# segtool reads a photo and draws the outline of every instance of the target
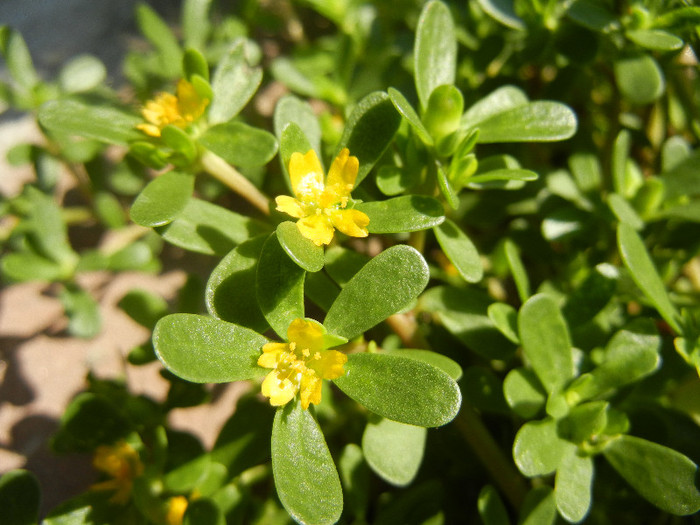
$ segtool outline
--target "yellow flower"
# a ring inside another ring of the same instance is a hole
[[[358,173],[359,163],[357,157],[350,156],[348,148],[344,148],[333,162],[325,182],[323,172],[318,158],[314,150],[310,150],[304,155],[297,152],[292,154],[289,164],[289,171],[292,189],[296,198],[281,195],[276,198],[277,210],[288,214],[298,219],[297,225],[302,235],[314,242],[318,246],[330,244],[336,229],[347,235],[355,237],[366,237],[368,233],[369,216],[358,210],[346,208]]]
[[[303,409],[307,409],[310,403],[319,404],[321,400],[322,379],[336,379],[344,374],[343,366],[347,361],[347,356],[339,351],[325,349],[346,341],[344,339],[328,335],[322,325],[310,319],[297,318],[288,327],[287,335],[288,343],[268,343],[263,346],[263,352],[257,363],[260,367],[273,369],[262,382],[262,394],[270,399],[271,406],[281,406],[290,401],[299,393]]]
[[[183,496],[176,496],[170,498],[168,501],[168,509],[165,518],[166,525],[182,525],[184,515],[188,505],[188,500]]]
[[[129,444],[122,440],[111,446],[101,446],[96,449],[93,459],[93,467],[109,475],[112,479],[91,485],[91,490],[116,490],[115,494],[110,498],[111,502],[122,504],[126,503],[130,497],[134,479],[143,474],[143,465],[137,452]]]
[[[142,115],[147,122],[135,126],[152,137],[160,137],[162,129],[169,124],[180,128],[184,128],[202,116],[210,100],[203,98],[197,93],[193,85],[185,79],[181,79],[178,83],[176,89],[176,95],[168,93],[158,93],[153,100],[147,101],[142,111]]]

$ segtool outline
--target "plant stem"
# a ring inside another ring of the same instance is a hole
[[[200,161],[203,168],[209,174],[246,199],[254,206],[266,215],[269,215],[269,199],[263,194],[246,178],[233,167],[220,157],[209,151],[205,151],[202,155]]]
[[[512,463],[503,453],[478,415],[474,407],[467,401],[463,399],[461,409],[455,421],[455,425],[469,444],[479,459],[486,468],[496,484],[508,500],[516,509],[520,508],[528,491],[527,483],[517,470],[513,467]]]

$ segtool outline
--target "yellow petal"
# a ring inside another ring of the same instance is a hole
[[[321,400],[322,388],[322,380],[312,371],[307,369],[307,372],[302,375],[300,389],[300,400],[303,409],[308,409],[309,404],[319,404]]]
[[[272,370],[266,377],[261,386],[261,391],[264,396],[269,398],[272,406],[280,406],[285,404],[295,397],[299,385],[295,385],[290,379],[279,380],[278,374],[276,370]]]
[[[169,498],[167,512],[165,518],[167,525],[182,525],[184,514],[188,505],[188,500],[183,496],[177,496]]]
[[[348,148],[344,148],[333,161],[326,182],[326,187],[335,195],[337,200],[341,200],[344,197],[348,197],[354,186],[357,176],[359,168],[359,162],[358,158],[354,156],[350,156]]]
[[[276,368],[280,355],[289,351],[289,345],[282,343],[268,343],[263,346],[263,353],[259,358],[257,362],[258,365],[264,368]]]
[[[161,132],[160,128],[152,124],[143,123],[137,125],[136,128],[142,131],[148,135],[154,137],[161,137]]]
[[[312,215],[301,219],[297,221],[297,226],[302,235],[313,242],[318,246],[327,245],[332,241],[334,230],[330,218],[323,214],[318,215]]]
[[[301,203],[296,199],[292,197],[288,196],[279,196],[274,199],[277,205],[276,210],[287,214],[295,218],[304,218],[304,212]]]
[[[334,350],[327,350],[319,353],[319,358],[309,360],[308,365],[309,367],[313,368],[322,379],[335,379],[344,375],[344,365],[347,361],[347,355],[341,352]]]
[[[335,210],[331,215],[332,223],[334,227],[346,235],[356,237],[364,237],[368,236],[368,231],[366,227],[369,223],[369,217],[364,213],[358,210],[352,209],[343,209],[339,210]]]
[[[178,83],[176,88],[178,113],[185,121],[190,122],[194,121],[202,115],[209,101],[200,97],[191,83],[182,78]]]
[[[311,354],[323,350],[324,340],[324,335],[325,331],[322,326],[318,322],[308,319],[298,318],[290,323],[287,332],[287,337],[290,342],[295,342],[297,350],[308,349]]]
[[[297,152],[293,153],[290,159],[289,166],[290,179],[293,192],[298,199],[304,202],[317,201],[324,189],[323,172],[320,162],[313,148],[303,155]]]

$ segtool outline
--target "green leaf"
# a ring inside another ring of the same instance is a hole
[[[477,504],[480,517],[484,525],[510,525],[507,511],[503,502],[495,488],[490,485],[485,485],[480,491]]]
[[[595,267],[568,297],[563,312],[570,326],[580,326],[595,318],[597,314],[603,310],[616,293],[619,276],[619,270],[608,263],[601,263]]]
[[[643,105],[648,104],[658,99],[665,92],[665,81],[663,73],[658,64],[651,56],[644,54],[618,59],[614,64],[614,72],[618,87],[623,96],[634,104]]]
[[[236,245],[267,231],[269,227],[263,223],[202,200],[190,198],[184,209],[168,224],[157,229],[158,233],[167,241],[182,248],[199,253],[214,255],[225,255]]]
[[[464,279],[468,282],[475,283],[480,281],[483,276],[483,268],[479,254],[474,245],[467,235],[454,223],[447,218],[442,224],[434,228],[436,238],[446,256],[452,263]]]
[[[513,447],[513,457],[518,468],[527,477],[543,476],[554,473],[559,466],[562,459],[569,449],[577,449],[574,445],[558,437],[556,421],[550,418],[539,421],[532,421],[524,424],[517,433],[515,439]]]
[[[251,301],[255,296],[257,262],[264,242],[269,235],[262,235],[244,242],[239,245],[223,258],[210,274],[206,288],[205,299],[208,312],[213,316],[219,319],[246,327],[261,333],[267,329],[268,325],[256,301]]]
[[[185,50],[183,58],[183,72],[186,79],[192,83],[195,77],[200,77],[200,81],[208,82],[209,78],[209,67],[206,58],[196,48],[189,48]],[[183,20],[183,24],[187,21]],[[211,89],[209,85],[209,90]]]
[[[520,344],[519,336],[517,330],[517,312],[511,305],[504,303],[492,303],[487,310],[487,314],[489,318],[500,332],[512,342],[516,344]]]
[[[503,385],[503,390],[504,396],[508,404],[516,414],[526,419],[531,419],[538,415],[545,405],[547,398],[547,393],[543,388],[536,375],[532,370],[524,368],[517,368],[510,371],[505,378]]]
[[[626,37],[641,47],[655,51],[676,51],[681,49],[684,44],[683,40],[675,35],[666,31],[658,29],[638,29],[624,32]]]
[[[391,87],[387,90],[392,103],[398,112],[406,119],[423,143],[428,146],[433,146],[433,139],[421,120],[416,111],[410,103],[401,92]]]
[[[38,522],[41,491],[37,477],[29,470],[16,469],[7,471],[0,477],[0,506],[3,510],[3,523],[10,525],[32,525]]]
[[[317,246],[311,241],[302,235],[294,222],[290,221],[286,221],[279,224],[276,231],[277,237],[280,244],[290,258],[303,269],[309,272],[318,272],[323,268],[324,262],[324,250],[321,246]]]
[[[91,55],[80,55],[71,59],[61,70],[59,76],[59,81],[63,90],[68,93],[75,93],[84,92],[97,87],[106,77],[106,69],[103,63],[97,58]]]
[[[388,95],[383,92],[373,92],[368,95],[358,102],[348,119],[344,132],[339,145],[339,149],[346,147],[350,150],[350,154],[357,157],[359,161],[359,169],[355,185],[359,185],[382,155],[391,142],[401,122],[401,117],[394,107]]]
[[[262,80],[262,69],[255,67],[249,67],[245,57],[245,42],[240,42],[220,60],[212,80],[213,98],[208,112],[210,124],[225,123],[237,115],[255,93]]]
[[[470,366],[465,369],[463,380],[461,382],[461,388],[463,396],[475,409],[485,413],[497,413],[505,415],[511,413],[503,395],[501,381],[490,369],[482,366]]]
[[[291,322],[295,319],[304,317],[304,287],[305,271],[290,258],[281,246],[277,235],[271,235],[263,246],[258,263],[256,273],[256,293],[260,308],[268,323],[284,341],[287,337],[287,330]]]
[[[522,306],[518,315],[518,328],[524,355],[549,394],[560,389],[575,375],[571,342],[567,325],[561,313],[560,307],[550,296],[543,294],[537,294],[531,298]]]
[[[660,352],[661,341],[651,320],[644,323],[638,323],[616,333],[609,342],[603,355],[603,362],[587,374],[580,377],[566,390],[566,397],[573,403],[601,396],[612,390],[637,381],[658,369],[661,363],[659,352]]]
[[[592,401],[572,407],[568,414],[558,421],[558,432],[561,437],[578,444],[593,440],[605,430],[607,425],[607,415],[609,407],[609,403],[605,401]]]
[[[140,3],[136,8],[136,17],[139,28],[147,40],[158,50],[159,57],[159,62],[166,76],[171,77],[176,77],[181,74],[182,52],[176,37],[162,18],[150,7],[144,3]]]
[[[571,5],[565,14],[577,23],[593,31],[600,32],[609,32],[618,22],[617,16],[608,9],[607,5],[602,4],[595,0],[579,0]]]
[[[427,427],[435,427],[447,424],[456,416],[461,404],[461,394],[455,381],[444,372],[426,363],[414,359],[398,357],[394,354],[365,354],[349,354],[345,368],[346,374],[333,381],[344,393],[376,414],[391,420],[411,425]]]
[[[495,90],[469,107],[462,118],[462,126],[470,128],[478,127],[478,124],[490,118],[499,114],[527,104],[528,100],[527,96],[519,87],[507,85],[499,88]]]
[[[338,474],[320,428],[310,412],[302,409],[298,401],[293,401],[278,410],[275,416],[271,438],[272,464],[276,490],[280,500],[284,507],[297,522],[305,524],[334,524],[341,516],[343,505],[343,495]]]
[[[29,281],[44,281],[49,282],[60,281],[71,277],[72,270],[66,268],[52,260],[30,252],[18,252],[14,253],[9,253],[0,259],[0,265],[3,275],[14,281],[20,282]]]
[[[394,485],[404,486],[410,483],[415,477],[422,462],[427,432],[426,428],[403,424],[388,419],[378,418],[371,418],[366,427],[362,437],[362,449],[366,460],[370,467],[384,480]]]
[[[471,188],[480,188],[483,184],[496,181],[520,181],[527,182],[537,180],[539,177],[537,173],[530,170],[522,169],[518,168],[514,169],[508,168],[500,169],[492,170],[474,175],[466,179],[467,186]]]
[[[424,230],[440,224],[444,221],[444,210],[440,202],[431,197],[418,195],[407,195],[386,200],[361,203],[354,208],[367,214],[370,220],[368,227],[369,232],[374,234],[408,232]]]
[[[422,295],[419,301],[419,309],[429,313],[433,316],[452,334],[469,349],[488,359],[506,360],[512,357],[515,347],[496,328],[487,315],[487,309],[492,300],[485,294],[478,290],[468,288],[462,289],[443,286],[431,288]]]
[[[629,132],[623,129],[618,134],[615,140],[612,157],[611,168],[613,179],[613,185],[615,190],[618,194],[630,197],[627,193],[626,175],[627,167],[631,144],[631,137]]]
[[[21,34],[18,32],[6,26],[0,26],[0,49],[5,59],[8,70],[12,78],[25,93],[31,92],[41,81],[35,69],[27,46]]]
[[[520,514],[519,525],[554,525],[557,518],[557,512],[554,493],[552,488],[548,486],[541,486],[531,490],[527,495],[521,509]]]
[[[212,29],[209,14],[213,0],[185,0],[182,5],[182,28],[185,45],[188,47],[198,49],[205,49],[205,45],[208,37]]]
[[[265,374],[266,370],[257,365],[257,361],[262,351],[262,346],[269,340],[253,331],[243,327],[206,316],[191,314],[171,314],[159,320],[154,330],[153,341],[157,355],[166,368],[178,376],[189,381],[201,383],[221,383],[256,378]]]
[[[399,245],[387,249],[369,261],[343,288],[327,314],[324,324],[330,332],[352,339],[379,323],[391,315],[405,308],[421,293],[428,283],[429,275],[427,264],[418,251],[406,245]]]
[[[580,456],[575,448],[570,448],[563,456],[556,474],[554,493],[557,509],[562,517],[572,523],[581,522],[586,516],[591,506],[592,488],[594,470],[592,457],[586,456]]]
[[[450,84],[446,84],[435,87],[429,97],[423,117],[423,123],[435,141],[437,154],[442,157],[451,156],[458,144],[457,140],[459,136],[454,133],[458,129],[464,108],[464,101],[460,90]]]
[[[159,176],[150,182],[137,197],[131,207],[130,216],[135,223],[148,227],[162,226],[173,221],[189,202],[194,189],[194,178],[192,174],[175,171],[170,171]]]
[[[262,166],[268,163],[275,155],[277,151],[277,142],[274,136],[268,132],[248,125],[241,122],[227,122],[209,128],[198,140],[202,145],[228,162],[233,165],[247,167]]]
[[[305,140],[304,148],[296,149],[286,148],[287,153],[281,155],[284,168],[286,172],[289,159],[294,151],[305,153],[310,149],[314,149],[321,159],[321,128],[317,118],[310,104],[292,95],[285,95],[276,103],[274,115],[274,127],[275,133],[281,144],[284,131],[290,123],[294,123],[298,128]]]
[[[288,169],[290,160],[293,153],[298,152],[304,154],[312,149],[312,146],[304,132],[295,122],[291,122],[286,125],[281,133],[280,140],[280,161],[283,167],[283,171],[286,175],[285,182],[291,194],[292,191]],[[319,156],[319,162],[321,162],[321,156]]]
[[[608,195],[608,204],[617,219],[622,223],[626,223],[635,230],[639,231],[643,229],[645,225],[644,222],[631,205],[627,201],[624,197],[616,193],[612,193]]]
[[[462,376],[462,368],[458,363],[448,357],[436,352],[427,350],[398,348],[400,349],[384,351],[388,354],[418,360],[431,365],[447,373],[453,380],[458,381]]]
[[[78,100],[66,99],[48,101],[39,108],[38,117],[40,124],[48,129],[62,134],[73,135],[119,145],[125,145],[129,142],[143,138],[143,134],[136,129],[136,125],[142,122],[141,118],[124,112],[114,107],[89,105]]]
[[[537,101],[514,107],[495,114],[479,122],[478,127],[480,131],[478,138],[478,143],[529,142],[546,142],[564,140],[573,136],[577,128],[577,117],[569,107],[558,102],[548,101]]]
[[[700,510],[700,492],[697,486],[698,467],[686,456],[672,449],[634,436],[623,435],[609,443],[602,453],[612,466],[640,495],[659,508],[674,515],[690,515]]]
[[[664,285],[646,249],[642,240],[632,227],[624,223],[619,223],[617,233],[618,247],[624,263],[628,269],[632,278],[637,285],[656,308],[664,319],[676,333],[682,332],[679,320],[679,316],[668,295]]]
[[[428,99],[435,88],[445,84],[454,84],[456,72],[457,50],[457,42],[453,20],[449,9],[444,3],[434,0],[427,3],[422,10],[416,31],[416,39],[414,47],[414,68],[417,93],[422,107],[427,107]]]
[[[504,246],[506,259],[516,286],[520,300],[524,303],[531,295],[529,278],[522,260],[520,256],[520,252],[518,246],[510,239],[506,239]]]
[[[99,334],[101,327],[101,319],[99,306],[95,299],[86,291],[75,286],[70,286],[63,289],[59,296],[67,316],[69,318],[68,331],[72,336],[83,338],[92,338]]]
[[[455,188],[450,181],[449,177],[441,165],[437,165],[437,176],[438,188],[450,207],[454,210],[459,209],[460,203],[458,192],[460,188]]]
[[[355,516],[359,518],[366,515],[370,490],[370,472],[360,447],[353,443],[349,443],[344,449],[339,459],[338,463],[347,509]]]
[[[188,133],[184,130],[174,125],[168,124],[161,129],[161,139],[164,145],[172,150],[172,152],[169,158],[173,164],[178,166],[192,164],[196,158],[198,153],[196,145]]]

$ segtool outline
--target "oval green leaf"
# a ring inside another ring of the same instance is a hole
[[[195,252],[212,255],[225,255],[234,247],[252,237],[268,231],[269,227],[264,223],[236,213],[211,203],[199,199],[191,198],[183,209],[172,222],[164,226],[158,227],[157,231],[165,240],[179,247]]]
[[[302,235],[294,222],[290,221],[286,221],[279,224],[276,231],[277,236],[280,244],[290,258],[303,269],[309,272],[318,272],[323,268],[324,262],[324,250],[321,246],[317,246],[311,241]]]
[[[41,106],[38,115],[39,123],[48,129],[59,133],[93,139],[103,142],[112,144],[125,145],[130,142],[144,137],[136,128],[136,125],[142,122],[141,118],[110,106],[92,106],[76,100],[64,99],[50,101]]]
[[[382,155],[391,142],[401,122],[401,117],[394,107],[388,95],[383,92],[373,92],[365,97],[356,105],[347,122],[344,133],[339,145],[339,149],[346,147],[350,150],[350,154],[357,157],[359,161],[359,169],[355,184],[359,185]]]
[[[577,118],[573,111],[567,106],[558,102],[548,101],[537,101],[518,106],[496,114],[487,118],[478,124],[480,132],[478,139],[478,143],[534,142],[546,142],[564,140],[573,136],[577,128]]]
[[[426,427],[435,427],[447,424],[457,415],[461,404],[461,393],[456,382],[443,371],[424,362],[395,355],[365,354],[350,354],[345,366],[346,374],[333,381],[344,393],[376,414],[391,420],[411,425]]]
[[[136,223],[148,227],[161,226],[170,223],[187,205],[192,195],[194,188],[194,178],[193,174],[171,171],[159,176],[147,184],[135,200],[131,207],[130,212],[131,219]]]
[[[564,454],[570,449],[576,449],[575,445],[558,438],[556,420],[549,419],[529,422],[522,426],[516,435],[513,447],[513,456],[518,469],[527,477],[543,476],[553,473],[558,467]]]
[[[38,480],[34,474],[27,470],[18,469],[8,471],[0,477],[0,505],[3,515],[3,522],[9,525],[31,525],[38,522],[41,493]]]
[[[157,322],[153,335],[153,343],[158,357],[167,369],[179,377],[196,383],[219,383],[250,379],[264,375],[267,371],[256,364],[262,350],[262,346],[269,341],[255,331],[203,315],[187,314],[170,314]]]
[[[443,251],[464,279],[468,282],[475,283],[480,281],[483,276],[483,268],[479,254],[474,245],[467,235],[453,222],[447,219],[442,224],[434,228],[435,235]]]
[[[220,261],[211,274],[207,283],[205,299],[208,312],[213,316],[219,319],[246,327],[261,333],[267,329],[268,325],[256,301],[251,301],[250,298],[254,298],[256,293],[255,288],[257,262],[264,242],[268,236],[263,234],[239,245]]]
[[[416,111],[410,103],[401,92],[391,87],[387,90],[392,103],[396,109],[408,122],[424,144],[429,146],[433,146],[433,139],[421,120]]]
[[[665,79],[663,73],[658,64],[651,56],[643,54],[624,58],[617,60],[614,65],[614,72],[618,87],[623,96],[634,104],[642,105],[651,103],[659,98],[665,90]]]
[[[537,294],[529,299],[521,308],[518,317],[518,328],[524,354],[548,393],[561,389],[575,375],[571,341],[567,325],[562,315],[560,307],[550,296],[543,294]]]
[[[248,66],[245,55],[245,42],[240,42],[228,53],[224,55],[220,61],[212,79],[213,100],[208,110],[209,124],[218,124],[228,121],[237,115],[255,93],[262,80],[262,68]]]
[[[272,466],[276,490],[282,505],[298,523],[313,525],[334,524],[341,516],[343,505],[343,496],[339,476],[320,427],[309,411],[302,409],[298,401],[294,401],[277,410],[274,421],[271,438]]]
[[[700,510],[700,492],[697,486],[698,466],[686,456],[672,449],[634,436],[623,435],[608,444],[603,454],[616,471],[643,497],[662,510],[677,515],[690,515]]]
[[[413,359],[424,362],[441,370],[448,374],[453,380],[458,381],[462,376],[462,368],[457,362],[448,357],[434,351],[417,349],[405,349],[401,348],[399,349],[386,351],[387,354]]]
[[[626,37],[641,47],[656,51],[676,51],[681,49],[684,44],[683,40],[673,34],[663,30],[657,29],[638,29],[625,32]]]
[[[592,488],[594,469],[592,457],[586,456],[580,456],[575,448],[570,448],[563,456],[556,474],[554,492],[558,513],[570,523],[577,523],[582,521],[588,513],[592,502]]]
[[[406,245],[399,245],[390,248],[381,253],[368,262],[343,288],[330,309],[324,323],[330,332],[352,339],[376,325],[391,315],[407,307],[425,288],[429,279],[428,265],[418,251]]]
[[[624,263],[628,269],[632,278],[637,285],[656,308],[664,319],[673,329],[677,333],[681,332],[678,313],[671,302],[665,287],[647,251],[641,238],[633,228],[625,223],[619,223],[617,233],[618,248]]]
[[[427,432],[427,428],[408,425],[383,418],[373,418],[368,422],[362,437],[362,449],[365,459],[374,472],[387,482],[399,486],[404,486],[410,483],[415,477],[422,462]]]
[[[256,294],[261,311],[269,324],[282,339],[286,340],[288,327],[295,318],[304,318],[304,287],[305,271],[298,265],[292,261],[280,244],[277,235],[271,235],[263,246],[258,263],[256,274]]]
[[[354,207],[367,214],[370,220],[368,227],[369,232],[374,234],[408,232],[424,230],[441,224],[444,220],[444,210],[440,202],[431,197],[418,195],[407,195],[386,200],[361,203]]]
[[[416,31],[416,39],[414,47],[414,67],[416,88],[422,108],[426,107],[431,94],[436,87],[446,84],[454,84],[456,72],[457,52],[457,43],[453,20],[449,9],[444,3],[437,1],[430,1],[423,7]]]
[[[258,128],[253,127],[241,122],[229,122],[210,127],[199,139],[199,143],[234,166],[252,167],[265,165],[274,157],[277,151],[277,142],[274,136],[268,132]]]

